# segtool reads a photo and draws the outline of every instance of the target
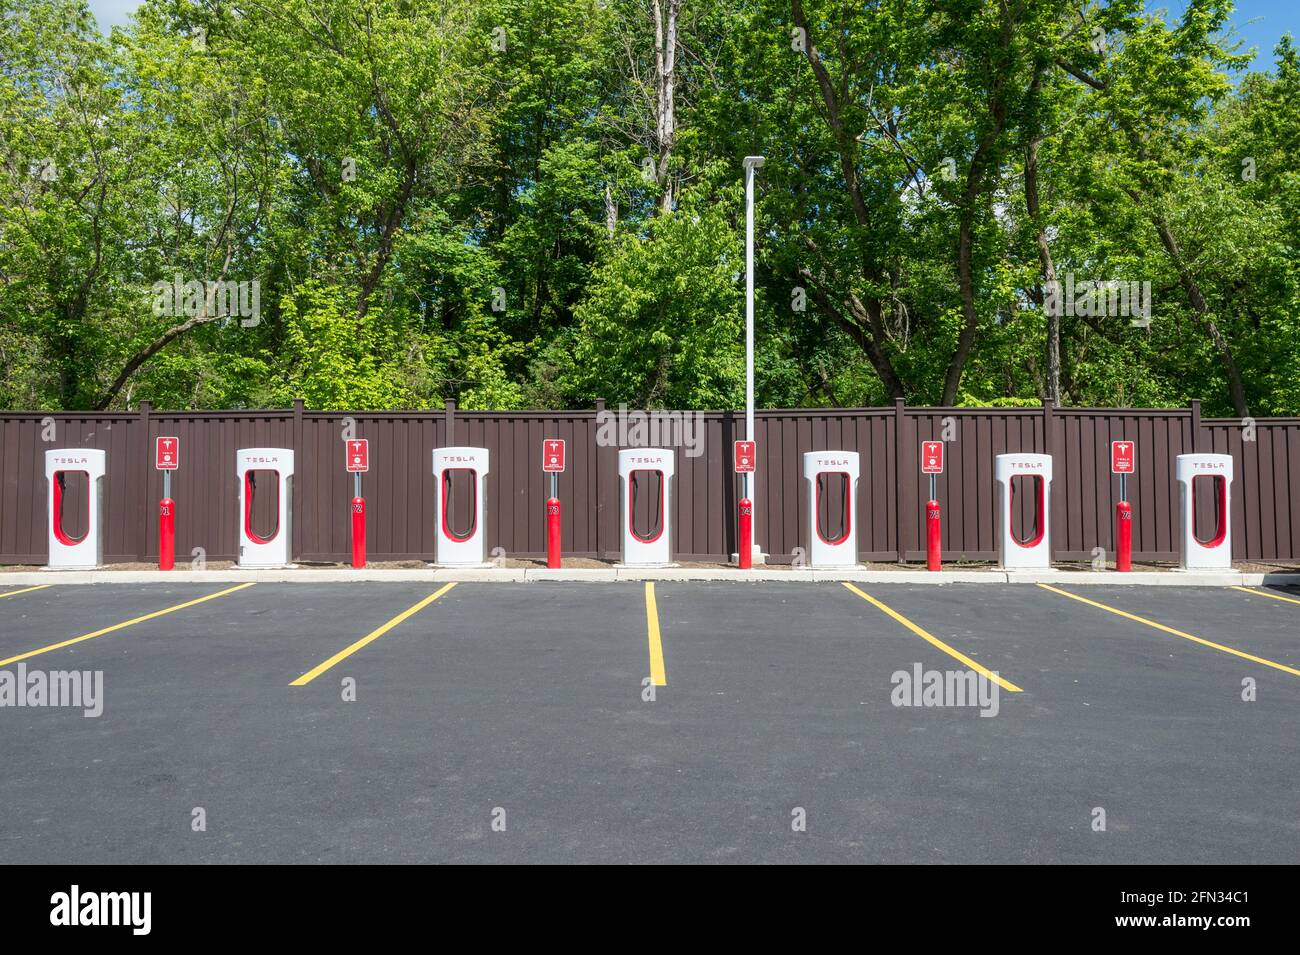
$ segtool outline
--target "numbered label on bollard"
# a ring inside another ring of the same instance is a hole
[[[944,470],[944,441],[921,441],[921,474],[941,474]]]
[[[756,441],[735,441],[734,446],[734,473],[754,473],[756,469]]]
[[[1131,441],[1111,441],[1111,468],[1113,474],[1130,474],[1135,473],[1135,443]]]
[[[159,470],[173,470],[178,469],[179,459],[179,438],[172,436],[161,436],[156,438],[156,454],[155,467]]]
[[[565,472],[565,441],[561,439],[544,439],[543,444],[543,472]]]
[[[347,472],[368,472],[368,439],[350,439],[345,442],[346,468]]]

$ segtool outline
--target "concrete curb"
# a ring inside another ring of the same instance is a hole
[[[1300,586],[1300,573],[1270,572],[1272,573],[1251,573],[1243,574],[1242,586],[1261,586],[1265,585],[1276,586]]]
[[[921,570],[884,571],[863,568],[839,570],[812,570],[811,575],[816,582],[836,582],[841,581],[869,583],[890,582],[916,584],[984,583],[1007,583],[1007,575],[1003,571],[992,569],[986,571],[966,570],[943,571],[938,573]]]
[[[544,581],[567,582],[613,582],[619,579],[617,568],[560,568],[556,569],[542,568],[528,568],[525,574],[525,580],[531,582]]]
[[[1055,569],[1042,571],[950,570],[934,573],[921,570],[883,570],[863,568],[835,570],[796,570],[674,567],[670,568],[427,568],[391,569],[307,568],[194,571],[43,571],[0,573],[0,588],[51,585],[172,583],[262,583],[443,582],[565,582],[674,581],[825,583],[848,581],[857,583],[944,585],[957,583],[1020,584],[1215,587],[1300,586],[1300,573],[1276,573],[1145,571],[1125,573]]]

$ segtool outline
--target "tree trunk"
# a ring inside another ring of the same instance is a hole
[[[186,321],[168,329],[129,359],[94,409],[102,411],[107,409],[138,368],[168,344],[194,328],[211,322],[222,316],[212,312],[213,297],[205,291],[203,312]],[[235,249],[232,245],[227,247],[226,253],[217,284],[226,282]],[[228,224],[233,213],[233,203],[226,219]]]
[[[905,397],[903,385],[887,355],[879,345],[879,338],[867,329],[880,330],[883,326],[880,301],[869,298],[865,304],[854,294],[850,293],[848,304],[852,319],[832,303],[827,293],[810,270],[804,267],[799,269],[798,279],[808,286],[810,294],[821,310],[834,319],[867,356],[891,400]]]
[[[976,211],[985,169],[992,144],[1001,132],[1004,114],[1000,101],[994,100],[994,125],[976,150],[967,177],[960,214],[957,259],[957,270],[962,307],[963,321],[957,344],[947,369],[940,404],[945,407],[956,404],[964,366],[972,350],[978,326],[978,312],[975,300],[972,261]]]
[[[606,228],[609,239],[615,238],[618,220],[618,207],[616,202],[610,185],[606,182],[604,192]]]
[[[857,225],[865,233],[872,229],[870,211],[863,196],[857,172],[856,141],[845,129],[834,87],[829,74],[812,40],[806,17],[800,0],[792,0],[792,19],[808,39],[803,52],[814,74],[826,111],[826,118],[836,144],[840,168]],[[882,306],[878,298],[869,298],[865,306],[854,293],[849,292],[847,304],[856,321],[845,316],[842,309],[832,306],[824,290],[819,290],[820,296],[816,299],[824,311],[836,320],[867,355],[891,399],[904,397],[902,384],[884,347],[885,337],[882,319]],[[864,258],[860,269],[868,283],[877,284],[882,274],[876,262]],[[810,239],[804,238],[811,251],[816,252],[816,248]],[[811,276],[811,271],[803,268],[802,275]]]
[[[1229,390],[1235,414],[1239,417],[1250,416],[1242,378],[1229,344],[1213,318],[1198,283],[1183,259],[1179,246],[1169,226],[1161,216],[1155,216],[1154,223],[1162,243],[1176,268],[1180,281],[1199,320],[1219,352],[1228,378]]]
[[[1026,147],[1025,168],[1025,194],[1027,211],[1033,225],[1042,272],[1044,286],[1048,288],[1054,287],[1057,277],[1044,224],[1041,220],[1038,184],[1038,152],[1041,139],[1031,139]],[[1044,399],[1057,405],[1061,403],[1060,315],[1058,310],[1044,309],[1047,324],[1046,343],[1046,353],[1047,361]],[[1041,308],[1045,300],[1040,287],[1039,302]]]
[[[1007,71],[1015,68],[1004,64],[1003,71],[994,76],[990,92],[989,109],[989,126],[972,155],[961,203],[957,258],[957,269],[963,316],[963,324],[956,346],[945,375],[941,404],[949,407],[956,403],[964,366],[972,350],[978,327],[978,313],[975,300],[972,260],[977,206],[986,171],[991,166],[996,166],[997,144],[1005,126],[1006,116],[1005,88]],[[1013,28],[1012,14],[1005,12],[999,38],[1005,50],[1011,46]]]
[[[675,63],[677,47],[677,29],[681,0],[668,0],[666,20],[659,0],[652,0],[652,12],[655,22],[656,105],[656,136],[658,152],[655,174],[657,183],[662,191],[659,205],[662,212],[672,211],[674,192],[669,174],[669,168],[675,141],[676,128],[675,115]]]

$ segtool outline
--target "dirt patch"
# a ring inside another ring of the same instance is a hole
[[[1247,573],[1293,573],[1300,572],[1300,563],[1292,562],[1259,562],[1243,561],[1234,563],[1234,569]]]

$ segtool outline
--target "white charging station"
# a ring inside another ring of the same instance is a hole
[[[47,481],[48,529],[48,569],[88,569],[101,566],[103,562],[103,489],[106,472],[106,451],[98,449],[58,449],[45,451],[45,474]],[[65,495],[66,474],[79,472],[86,475],[86,530],[80,538],[73,538],[63,527],[64,508],[67,502]]]
[[[995,472],[999,566],[1005,569],[1051,569],[1050,531],[1050,497],[1053,468],[1051,455],[1034,453],[998,454],[995,459]],[[1032,529],[1025,537],[1018,536],[1013,529],[1013,517],[1016,502],[1013,480],[1017,477],[1034,478],[1033,502],[1034,518]]]
[[[1175,463],[1175,476],[1179,485],[1182,522],[1181,531],[1180,566],[1181,570],[1207,570],[1232,569],[1231,504],[1231,484],[1234,473],[1234,463],[1231,455],[1206,453],[1177,455]],[[1216,519],[1214,533],[1204,541],[1197,536],[1195,518],[1196,511],[1195,482],[1196,477],[1212,477]]]
[[[804,453],[802,474],[805,482],[805,500],[808,517],[809,565],[811,569],[836,568],[850,568],[858,566],[857,551],[857,493],[860,474],[860,455],[853,451],[831,450]],[[836,527],[831,527],[832,493],[830,477],[843,477],[838,483],[841,499],[836,507],[842,518]]]
[[[622,562],[627,567],[669,566],[672,562],[671,527],[673,477],[675,472],[675,454],[673,450],[653,448],[627,448],[618,452],[618,471],[620,479],[620,499]],[[643,494],[648,494],[657,489],[658,503],[657,518],[644,536],[637,530],[635,518],[636,504]]]
[[[488,449],[477,447],[445,447],[432,450],[432,468],[435,484],[435,525],[436,531],[435,564],[449,566],[484,566],[487,562],[485,515],[486,483],[490,465]],[[453,472],[468,471],[470,492],[472,496],[469,508],[470,526],[463,530],[453,529],[450,512]]]
[[[292,496],[294,469],[294,450],[271,448],[251,448],[236,450],[236,469],[239,491],[239,566],[256,568],[267,567],[283,567],[290,563]],[[277,516],[275,528],[268,537],[262,537],[253,529],[253,511],[256,494],[269,491],[264,482],[260,488],[255,472],[273,472],[277,490]]]

